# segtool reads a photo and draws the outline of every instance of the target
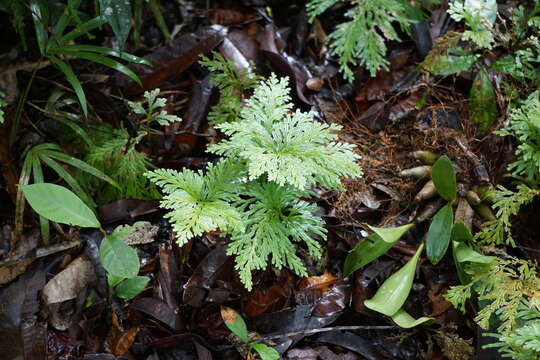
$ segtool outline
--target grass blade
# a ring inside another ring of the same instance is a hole
[[[82,109],[86,118],[88,115],[87,104],[85,95],[81,84],[77,77],[74,73],[71,67],[65,62],[56,57],[52,56],[46,57],[53,63],[65,74],[68,81],[73,88],[79,100]]]

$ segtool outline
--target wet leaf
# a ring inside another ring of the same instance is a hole
[[[242,342],[247,343],[249,339],[246,325],[242,317],[233,309],[225,306],[221,306],[221,315],[223,319],[225,324],[233,333],[239,337]]]
[[[430,317],[422,317],[418,319],[415,319],[402,308],[396,313],[392,316],[392,320],[399,326],[403,328],[410,328],[415,327],[422,324],[431,323],[435,321],[435,319]]]
[[[21,186],[23,192],[26,199],[32,208],[40,215],[52,221],[65,224],[83,227],[99,228],[100,224],[91,209],[75,194],[66,188],[58,185],[47,183],[38,183],[36,184]]]
[[[150,280],[148,277],[142,276],[137,276],[133,278],[126,279],[118,284],[115,289],[115,294],[119,297],[125,299],[130,299],[134,297],[144,290]]]
[[[280,359],[280,354],[273,348],[265,344],[252,344],[251,347],[253,349],[258,353],[261,358],[261,360],[275,360]]]
[[[380,287],[374,297],[365,301],[364,304],[367,308],[381,313],[388,316],[392,316],[399,311],[405,302],[411,290],[417,263],[424,246],[422,243],[413,257],[399,270],[388,278]]]
[[[131,22],[131,8],[129,0],[100,0],[100,7],[101,15],[110,25],[116,36],[120,50],[122,51],[130,30]]]
[[[143,313],[159,321],[175,332],[179,332],[185,328],[176,310],[170,307],[160,299],[151,297],[139,297],[134,300],[130,306],[130,308]]]
[[[432,172],[431,176],[438,193],[441,197],[450,202],[456,198],[456,178],[455,171],[452,164],[451,160],[446,156],[441,156],[435,163],[432,168]]]
[[[138,274],[140,265],[137,253],[134,249],[125,243],[119,236],[109,235],[104,237],[100,246],[99,255],[102,265],[109,273],[118,277],[129,278],[133,278]]]
[[[477,74],[473,81],[470,93],[469,111],[471,115],[471,120],[478,125],[479,131],[483,134],[485,134],[497,119],[497,107],[494,89],[492,84],[485,69],[481,69]]]
[[[453,212],[452,205],[449,203],[440,209],[434,217],[430,225],[427,236],[426,245],[426,254],[431,263],[435,265],[442,259],[448,248],[452,232],[453,222]]]

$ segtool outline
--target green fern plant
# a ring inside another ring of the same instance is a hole
[[[464,32],[462,39],[471,41],[482,49],[491,49],[494,43],[493,28],[497,15],[498,6],[495,0],[456,0],[450,3],[448,12],[452,18],[458,22],[464,20],[469,29]]]
[[[338,25],[335,31],[329,35],[331,53],[337,57],[340,67],[340,71],[349,82],[355,78],[351,67],[359,65],[365,67],[373,77],[381,69],[387,70],[389,62],[385,57],[387,52],[386,41],[399,41],[400,37],[393,24],[397,23],[403,32],[409,33],[409,25],[418,20],[413,16],[414,10],[406,1],[398,0],[379,0],[375,1],[366,0],[348,1],[353,6],[344,14],[348,21]],[[311,21],[342,0],[311,0],[307,5],[307,10]]]
[[[212,73],[211,80],[220,90],[220,99],[218,104],[213,106],[208,116],[208,120],[210,124],[215,125],[225,122],[233,122],[237,120],[240,114],[242,107],[242,103],[248,90],[255,88],[262,78],[250,71],[250,69],[238,70],[232,61],[226,59],[217,52],[212,52],[212,60],[204,55],[200,64],[204,66]]]
[[[507,124],[498,134],[504,136],[510,136],[516,139],[517,143],[516,151],[517,159],[514,163],[510,164],[508,168],[514,176],[527,182],[533,185],[537,184],[540,180],[540,91],[535,91],[519,106],[510,111],[509,119]]]
[[[317,185],[333,189],[343,189],[339,178],[361,176],[361,170],[354,162],[359,158],[353,151],[353,145],[338,142],[336,132],[340,126],[321,124],[313,121],[313,113],[293,112],[286,79],[279,80],[273,75],[267,80],[261,81],[240,112],[239,118],[234,122],[224,122],[217,126],[228,138],[210,147],[210,151],[225,158],[214,165],[210,165],[205,172],[162,170],[151,171],[146,175],[166,192],[161,205],[170,210],[168,216],[172,222],[180,245],[205,232],[219,230],[222,235],[232,235],[228,253],[235,256],[237,269],[241,280],[249,291],[253,286],[252,271],[265,268],[270,261],[277,268],[287,267],[300,275],[305,275],[306,271],[302,261],[296,253],[296,244],[304,244],[311,255],[317,257],[322,252],[317,238],[324,239],[326,234],[321,218],[313,214],[315,205],[304,200],[314,195],[309,190]]]
[[[141,123],[148,126],[154,121],[163,126],[169,125],[175,122],[182,122],[181,118],[175,115],[167,114],[165,110],[161,109],[166,105],[166,98],[157,98],[161,89],[157,88],[151,91],[146,91],[144,94],[145,101],[141,102],[127,102],[132,111],[136,114],[145,116]]]
[[[511,233],[511,225],[510,218],[518,214],[521,207],[531,202],[536,196],[540,194],[540,190],[530,188],[523,184],[519,184],[515,192],[509,190],[500,185],[494,195],[494,202],[492,206],[496,211],[497,220],[488,221],[483,229],[475,235],[475,239],[480,240],[481,243],[487,245],[500,245],[505,244],[513,246],[516,245]]]
[[[126,129],[114,129],[109,126],[102,125],[90,132],[93,139],[94,144],[88,148],[88,152],[85,157],[85,161],[105,173],[122,187],[115,187],[108,184],[98,183],[89,178],[85,185],[88,190],[92,189],[96,196],[98,204],[105,204],[112,201],[125,198],[132,199],[156,199],[160,197],[157,189],[142,175],[153,167],[149,158],[143,153],[137,150],[136,146],[147,133],[139,132],[136,137],[131,137]]]

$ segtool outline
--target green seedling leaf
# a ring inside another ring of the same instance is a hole
[[[367,226],[384,240],[384,241],[392,244],[398,241],[414,224],[408,224],[393,228],[380,228],[368,225]]]
[[[116,286],[117,285],[125,279],[125,278],[118,276],[112,275],[111,273],[107,273],[107,281],[109,286],[112,287]]]
[[[246,325],[242,317],[233,309],[225,306],[221,306],[221,315],[223,319],[226,326],[237,336],[238,336],[243,343],[248,343],[249,339]]]
[[[471,115],[471,120],[477,124],[479,130],[482,134],[486,134],[489,129],[497,119],[497,107],[494,89],[492,84],[485,69],[481,69],[477,74],[473,81],[473,82],[470,92],[469,110]]]
[[[448,203],[436,213],[432,221],[428,231],[426,243],[426,254],[431,263],[435,265],[442,259],[448,248],[452,232],[453,224],[453,210],[451,204]]]
[[[432,179],[437,191],[441,197],[450,202],[452,202],[456,197],[456,180],[455,171],[450,160],[447,156],[441,156],[435,163],[432,168]]]
[[[150,280],[148,277],[140,276],[136,276],[136,277],[124,280],[115,288],[115,293],[119,298],[126,299],[130,299],[136,296],[141,292],[142,292],[147,285]]]
[[[392,316],[398,312],[405,302],[411,290],[417,263],[424,246],[422,243],[413,257],[399,270],[388,278],[381,286],[375,295],[371,299],[364,301],[364,305],[368,308],[388,316]]]
[[[473,242],[474,238],[470,230],[465,223],[464,223],[460,221],[455,223],[452,230],[452,240],[458,242]]]
[[[344,265],[344,276],[348,276],[357,270],[370,263],[388,251],[395,244],[386,242],[378,234],[371,234],[370,236],[358,243],[355,247],[346,257]]]
[[[102,240],[99,251],[100,260],[104,268],[111,274],[118,277],[129,278],[133,278],[138,274],[140,265],[138,256],[135,250],[124,242],[119,236],[109,235]]]
[[[122,50],[129,33],[131,24],[131,8],[129,0],[100,0],[100,11],[102,16],[110,25],[117,38],[119,44],[120,50]]]
[[[388,251],[414,224],[408,224],[403,226],[395,228],[386,228],[384,229],[372,227],[368,225],[372,230],[376,232],[357,244],[353,250],[347,255],[344,266],[344,273],[346,277],[358,269],[370,263]],[[381,230],[384,230],[382,234],[386,236],[386,241],[381,235]]]
[[[410,328],[415,327],[422,324],[429,323],[433,323],[436,319],[429,317],[422,317],[418,319],[415,319],[402,308],[396,313],[392,316],[392,320],[399,326],[403,328]]]
[[[82,227],[99,228],[100,224],[93,212],[83,201],[67,188],[53,184],[47,183],[36,184],[21,186],[24,195],[31,207],[40,215],[52,221],[65,224],[78,226]]]
[[[497,18],[498,8],[496,0],[465,0],[464,7],[471,13],[480,15],[483,18],[487,20],[490,24],[494,24]]]
[[[276,360],[280,359],[280,355],[278,351],[271,347],[265,344],[252,344],[251,347],[253,349],[257,352],[262,360]]]

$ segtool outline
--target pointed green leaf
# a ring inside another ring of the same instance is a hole
[[[393,228],[380,228],[368,225],[367,226],[384,240],[384,241],[392,244],[398,241],[414,224],[408,224]]]
[[[83,227],[99,228],[100,224],[91,209],[78,197],[72,192],[64,187],[48,183],[40,183],[36,184],[20,186],[30,206],[40,215],[50,220],[61,223]]]
[[[117,57],[124,60],[138,64],[143,64],[149,66],[153,65],[147,60],[143,58],[124,52],[120,52],[113,49],[108,48],[99,46],[91,45],[83,45],[76,44],[72,45],[66,45],[61,48],[71,51],[96,52],[103,55],[107,55]]]
[[[462,221],[458,221],[460,222],[456,222],[453,226],[452,233],[452,240],[454,241],[461,242],[465,242],[469,243],[474,241],[474,238],[469,228]]]
[[[452,205],[448,203],[437,212],[432,221],[428,231],[426,243],[426,253],[428,258],[432,264],[437,264],[442,259],[448,248],[452,232],[453,224],[453,212]]]
[[[441,156],[435,163],[432,168],[432,179],[437,191],[441,197],[450,202],[456,198],[456,180],[455,171],[450,160],[447,156]]]
[[[394,228],[378,228],[367,225],[369,228],[375,232],[362,241],[357,244],[353,250],[348,254],[344,264],[344,275],[347,276],[358,269],[370,263],[388,251],[414,224],[408,224],[406,225]]]
[[[86,118],[88,115],[87,104],[85,95],[81,84],[77,77],[69,65],[55,56],[48,56],[47,58],[59,68],[64,74],[66,78],[73,88],[79,100],[82,110]]]
[[[242,342],[247,343],[249,339],[246,325],[242,317],[233,309],[225,306],[221,306],[221,315],[223,319],[225,324],[233,333],[239,337]]]
[[[392,316],[392,320],[399,326],[403,328],[411,328],[422,324],[429,323],[433,323],[436,319],[429,317],[422,317],[418,319],[415,319],[402,308]]]
[[[139,78],[130,68],[123,64],[115,60],[93,53],[78,51],[71,51],[61,48],[60,50],[63,54],[72,56],[84,59],[104,65],[122,73],[130,77],[133,81],[142,86],[142,84]]]
[[[43,173],[40,161],[37,157],[33,156],[33,153],[29,152],[26,158],[30,158],[32,163],[32,171],[33,175],[34,183],[44,183],[44,178]],[[49,243],[50,235],[50,224],[49,220],[44,217],[40,215],[39,217],[40,223],[40,229],[43,241],[46,245]]]
[[[97,17],[92,19],[82,24],[78,24],[75,29],[71,31],[62,37],[59,42],[59,46],[65,45],[79,37],[103,25],[106,21],[100,16]]]
[[[399,270],[388,278],[380,287],[375,295],[371,299],[364,301],[364,305],[368,308],[388,316],[392,316],[398,312],[405,302],[411,290],[417,263],[424,246],[422,243],[413,257]]]
[[[120,50],[122,50],[129,33],[131,25],[131,8],[129,0],[100,0],[100,12],[102,16],[110,25],[117,38],[119,44]]]
[[[115,288],[115,294],[120,298],[126,299],[130,299],[136,296],[144,290],[150,280],[150,278],[143,276],[136,276],[136,277],[124,280]]]
[[[102,240],[99,251],[100,260],[103,267],[113,276],[127,278],[133,278],[138,274],[140,266],[139,263],[139,259],[136,251],[117,236],[109,235]]]
[[[251,347],[253,349],[258,353],[261,359],[262,360],[276,360],[280,359],[280,355],[278,351],[268,345],[259,343],[260,344],[252,344]]]
[[[365,266],[385,253],[391,248],[393,247],[394,243],[389,243],[385,241],[377,234],[372,234],[365,239],[359,242],[351,252],[346,257],[344,265],[344,276],[348,276],[355,271]]]
[[[477,74],[473,81],[473,82],[470,92],[469,111],[471,115],[471,120],[477,124],[480,132],[484,135],[497,119],[497,107],[494,89],[492,84],[485,69],[481,69]]]

